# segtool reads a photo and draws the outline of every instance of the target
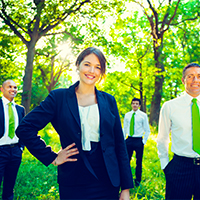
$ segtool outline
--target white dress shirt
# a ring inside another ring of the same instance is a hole
[[[134,135],[131,137],[143,137],[143,144],[146,144],[148,137],[150,133],[150,130],[148,120],[147,114],[138,109],[139,110],[135,111],[134,126]],[[130,124],[132,116],[132,115],[134,111],[133,110],[125,114],[124,121],[124,127],[123,129],[124,137],[125,139],[127,135],[130,136]]]
[[[171,140],[172,142],[171,151],[177,155],[181,156],[194,158],[200,156],[199,154],[193,151],[192,146],[192,124],[191,126],[192,120],[191,110],[192,100],[194,98],[185,92],[184,95],[169,101],[165,102],[162,107],[160,112],[158,132],[157,142],[158,152],[161,164],[161,168],[164,169],[169,161],[168,153],[169,143],[170,139],[169,138],[169,134],[171,130]],[[197,98],[197,102],[200,107],[200,94]]]
[[[8,135],[9,121],[8,108],[8,104],[10,101],[6,98],[3,95],[2,99],[4,112],[4,125],[5,129],[4,130],[4,134],[2,138],[0,138],[0,147],[1,145],[14,144],[18,143],[19,140],[17,136],[16,135],[11,139]],[[15,122],[15,131],[18,126],[19,122],[18,114],[16,109],[14,100],[11,102],[13,103],[12,106],[14,114]]]
[[[88,106],[85,107],[79,106],[79,112],[81,121],[82,139],[81,137],[82,143],[82,149],[86,151],[90,151],[91,149],[91,141],[94,142],[98,142],[100,141],[100,137],[99,118],[99,114],[98,105],[96,104]]]

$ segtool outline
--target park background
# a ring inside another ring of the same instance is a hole
[[[24,105],[27,113],[37,106],[53,89],[67,87],[77,80],[77,74],[75,64],[75,60],[80,51],[89,46],[94,46],[103,51],[107,59],[107,75],[104,81],[97,85],[98,89],[105,91],[113,95],[116,99],[122,123],[125,113],[131,110],[130,102],[133,97],[141,98],[142,102],[141,109],[148,114],[151,127],[151,134],[145,148],[143,160],[143,179],[141,187],[131,189],[131,199],[164,199],[165,185],[164,175],[160,167],[156,146],[157,128],[160,108],[165,101],[175,98],[183,92],[184,88],[181,82],[182,70],[188,63],[195,62],[199,64],[200,44],[200,0],[99,0],[0,0],[0,84],[7,79],[12,79],[18,84],[18,94],[15,99],[16,103]],[[46,167],[39,162],[25,149],[15,188],[15,199],[58,199],[58,186],[56,180],[56,167],[52,166]],[[49,123],[46,129],[39,131],[42,137],[56,152],[60,149],[58,136]],[[133,156],[131,164],[134,177],[135,160]]]

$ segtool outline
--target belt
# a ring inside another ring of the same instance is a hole
[[[0,145],[0,149],[1,147],[6,148],[11,148],[15,147],[19,145],[19,143],[14,143],[16,144],[12,144]]]
[[[195,165],[200,165],[200,157],[193,158],[187,157],[179,156],[175,154],[174,153],[174,158],[180,161],[189,162]]]

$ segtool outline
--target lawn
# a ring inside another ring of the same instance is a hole
[[[57,169],[55,166],[51,165],[47,167],[42,164],[29,153],[27,149],[25,149],[21,165],[19,171],[15,187],[15,199],[24,200],[54,200],[59,199],[59,193],[57,181],[56,179]],[[130,190],[132,200],[136,200],[141,199],[141,200],[150,199],[159,200],[164,199],[165,189],[165,180],[163,172],[160,168],[160,164],[159,159],[157,154],[156,141],[156,133],[155,129],[151,128],[151,134],[144,149],[143,164],[143,170],[141,186],[134,188]],[[54,148],[52,149],[56,151],[60,150],[59,139],[57,135],[50,125],[49,125],[40,132],[41,137],[49,144]],[[135,156],[133,156],[131,162],[133,177],[134,178],[135,170],[134,172],[135,164]]]

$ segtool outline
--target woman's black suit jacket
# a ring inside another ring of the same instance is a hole
[[[78,87],[79,81],[67,89],[58,89],[51,92],[43,102],[26,116],[20,124],[16,132],[17,136],[21,139],[30,152],[45,165],[48,166],[57,156],[57,154],[51,150],[51,148],[44,143],[36,133],[50,122],[51,122],[60,137],[62,149],[75,142],[80,154],[74,156],[79,160],[75,162],[68,162],[58,166],[58,183],[64,185],[73,185],[73,178],[76,173],[80,173],[81,167],[84,164],[91,173],[96,176],[82,149],[81,140],[81,130],[80,119],[77,100],[75,92],[75,87]],[[104,92],[99,91],[95,88],[100,116],[100,140],[102,152],[108,174],[112,184],[116,187],[121,186],[122,189],[132,188],[133,186],[132,176],[129,163],[122,131],[121,124],[116,103],[114,97]]]

